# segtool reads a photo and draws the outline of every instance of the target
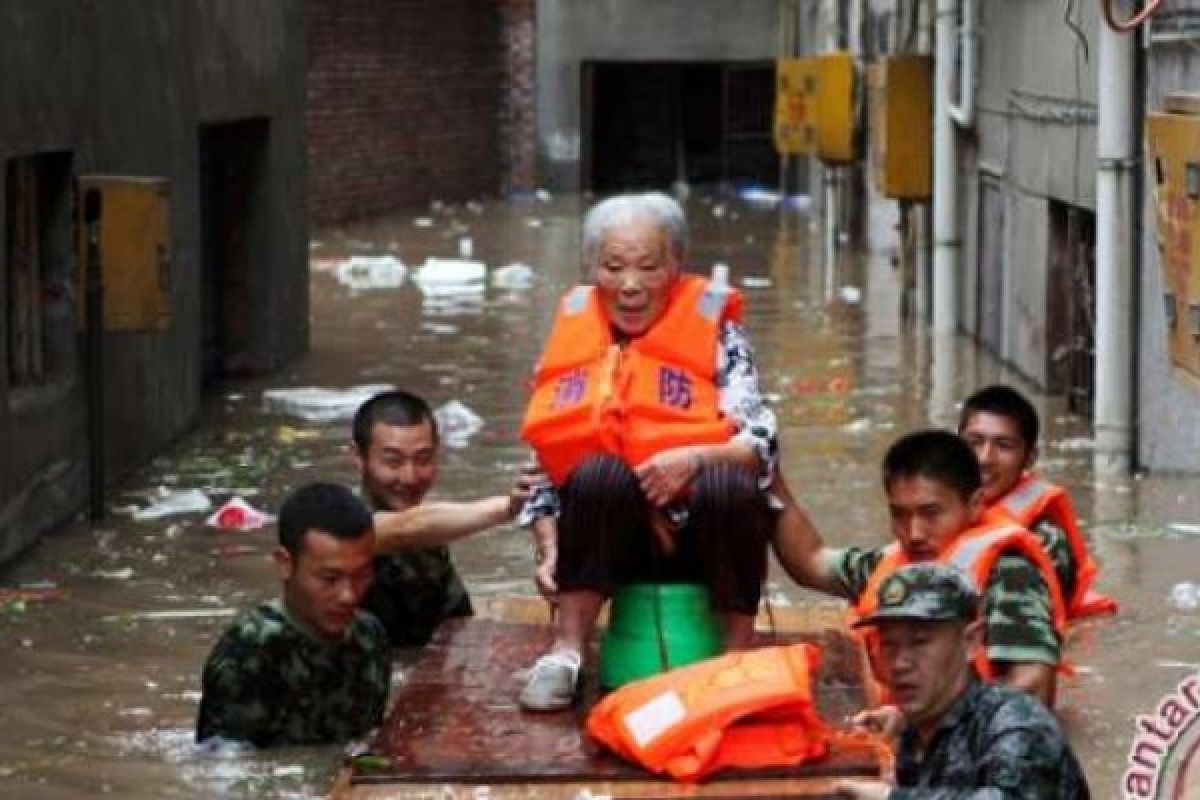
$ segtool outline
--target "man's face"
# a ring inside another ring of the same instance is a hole
[[[989,504],[1005,496],[1016,485],[1024,471],[1031,466],[1036,455],[1033,448],[1023,438],[1016,420],[1007,416],[981,411],[970,415],[960,431],[961,435],[975,453],[981,467],[985,500]]]
[[[374,532],[370,529],[356,539],[340,539],[317,529],[310,529],[301,539],[298,551],[294,556],[282,547],[276,549],[275,557],[283,583],[285,602],[289,613],[320,635],[330,639],[340,638],[350,623],[373,579]]]
[[[982,623],[978,620],[966,625],[957,621],[938,622],[910,620],[880,621],[878,627],[881,656],[885,682],[892,691],[894,701],[905,715],[909,723],[918,726],[927,723],[936,723],[958,695],[966,681],[970,654],[979,641]]]
[[[606,236],[599,249],[595,277],[601,305],[612,325],[624,336],[635,337],[644,334],[662,315],[666,308],[672,288],[679,273],[679,265],[675,264],[669,252],[667,237],[662,228],[650,219],[637,218],[613,228]]]
[[[975,524],[979,516],[981,495],[978,491],[970,499],[965,499],[954,489],[938,481],[922,476],[898,476],[886,487],[892,532],[908,557],[914,561],[926,561],[936,559],[942,550],[954,541],[958,535]]]
[[[437,449],[431,423],[427,420],[417,425],[405,426],[377,423],[372,427],[370,444],[364,454],[356,445],[353,449],[355,464],[360,473],[363,489],[374,506],[381,510],[402,511],[419,505],[437,478]]]

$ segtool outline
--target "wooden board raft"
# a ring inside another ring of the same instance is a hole
[[[593,678],[584,688],[584,701],[572,710],[548,714],[523,713],[515,702],[522,683],[522,672],[550,643],[552,632],[542,603],[534,599],[500,598],[487,602],[478,617],[445,623],[421,655],[394,699],[393,707],[371,748],[383,757],[372,764],[347,765],[339,775],[331,796],[336,800],[449,800],[453,798],[538,799],[542,798],[829,797],[834,779],[846,776],[878,776],[885,767],[888,754],[872,743],[851,739],[839,743],[828,758],[788,770],[727,771],[697,786],[660,779],[610,754],[585,736],[583,722],[599,691]],[[862,650],[822,612],[797,613],[776,611],[774,633],[762,633],[762,643],[806,641],[820,643],[824,654],[816,689],[818,708],[825,719],[835,724],[866,705]]]

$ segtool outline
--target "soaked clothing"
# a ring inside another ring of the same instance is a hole
[[[445,545],[404,551],[375,558],[375,579],[363,601],[362,608],[377,617],[382,624],[393,647],[416,647],[428,643],[438,625],[447,618],[471,616],[473,611],[469,596]]]
[[[984,593],[985,645],[987,658],[993,662],[1059,664],[1061,655],[1061,643],[1055,630],[1050,592],[1036,566],[1022,555],[1006,554],[998,558]],[[843,597],[853,602],[866,588],[869,578],[885,555],[884,547],[869,549],[851,547],[837,550],[834,566]]]
[[[674,550],[668,554],[652,525],[652,512],[633,470],[616,456],[604,455],[587,458],[569,476],[562,492],[563,506],[558,523],[558,556],[555,579],[561,591],[591,590],[610,597],[620,585],[642,582],[664,583],[681,582],[704,584],[709,590],[715,610],[747,614],[757,611],[767,564],[766,550],[774,518],[751,470],[725,463],[703,466],[693,481],[686,522],[673,533]]]
[[[1069,600],[1074,595],[1077,565],[1067,534],[1063,529],[1052,521],[1048,515],[1037,520],[1030,530],[1040,541],[1053,564],[1061,586],[1063,597]]]
[[[718,407],[734,422],[738,429],[731,439],[749,445],[758,456],[759,467],[758,480],[761,489],[769,486],[778,456],[777,423],[774,413],[764,402],[759,386],[759,374],[753,350],[742,326],[732,321],[725,321],[719,334],[715,383],[718,388]],[[555,486],[537,486],[518,518],[518,524],[524,525],[539,517],[558,516],[561,511],[561,499]]]
[[[1052,713],[1026,693],[972,679],[962,696],[950,707],[923,754],[914,728],[907,729],[900,738],[896,762],[897,787],[887,796],[893,800],[1090,800],[1090,792],[1080,766]]]
[[[383,719],[390,682],[391,662],[385,632],[377,619],[360,612],[349,626],[342,641],[330,643],[316,637],[287,615],[278,599],[242,612],[221,637],[207,659],[203,673],[203,692],[197,723],[197,741],[214,736],[251,743],[259,747],[342,743],[365,734]]]

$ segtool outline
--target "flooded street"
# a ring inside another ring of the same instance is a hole
[[[136,522],[126,513],[158,487],[206,490],[217,505],[237,493],[258,508],[275,509],[287,490],[317,477],[352,482],[346,422],[311,422],[267,407],[262,392],[281,387],[392,384],[423,394],[435,407],[457,399],[485,420],[468,447],[445,448],[435,497],[460,498],[505,491],[527,451],[515,438],[527,394],[524,383],[550,323],[557,295],[579,279],[579,218],[584,200],[568,196],[419,210],[347,230],[313,232],[312,352],[289,369],[265,379],[229,384],[211,398],[198,428],[110,495],[111,518],[98,530],[79,523],[48,538],[0,574],[0,587],[30,587],[27,598],[0,604],[0,638],[5,654],[0,693],[0,798],[325,796],[338,760],[334,749],[285,750],[263,755],[198,753],[192,743],[201,664],[232,611],[276,594],[277,579],[269,559],[274,530],[227,534],[204,526],[204,512]],[[955,423],[955,403],[979,385],[1000,380],[1031,388],[967,341],[935,342],[907,330],[898,316],[898,277],[886,250],[844,255],[829,279],[815,255],[806,214],[755,206],[735,196],[692,194],[692,268],[706,273],[715,261],[731,265],[731,282],[744,290],[765,393],[780,417],[783,469],[828,542],[871,544],[888,536],[878,464],[891,439],[917,426]],[[1123,605],[1118,619],[1088,622],[1075,631],[1067,651],[1080,673],[1061,692],[1062,715],[1098,798],[1116,797],[1137,714],[1148,713],[1200,660],[1200,611],[1168,602],[1176,583],[1200,580],[1200,499],[1195,478],[1153,475],[1113,481],[1094,479],[1087,422],[1065,414],[1061,400],[1031,393],[1044,421],[1040,466],[1070,490],[1102,567],[1100,587]],[[411,280],[386,288],[351,287],[340,281],[337,265],[349,255],[395,255],[412,270],[430,257],[457,258],[467,236],[471,252],[492,270],[518,261],[533,267],[532,286],[425,295]],[[525,532],[506,527],[451,548],[473,595],[533,593],[531,545]],[[776,603],[829,603],[792,586],[776,569],[770,598]],[[877,220],[881,247],[890,246],[888,220]]]

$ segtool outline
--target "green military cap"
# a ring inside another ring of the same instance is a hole
[[[952,620],[971,621],[978,612],[981,597],[970,581],[958,568],[940,563],[920,563],[902,567],[882,581],[878,590],[878,602],[875,612],[856,622],[854,626],[869,625],[888,620],[945,621]]]

